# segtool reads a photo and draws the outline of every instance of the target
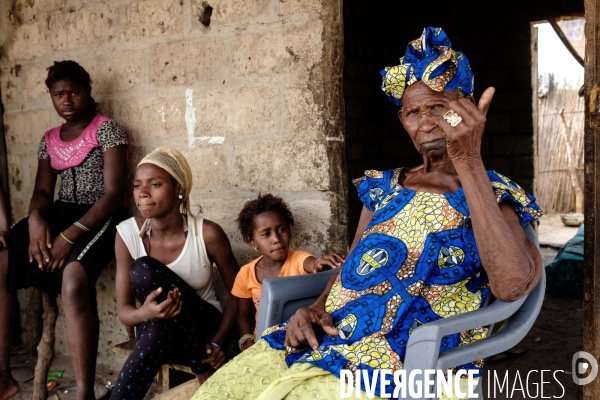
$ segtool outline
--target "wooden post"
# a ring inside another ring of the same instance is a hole
[[[48,396],[46,384],[47,375],[54,357],[55,329],[56,320],[58,315],[58,310],[56,298],[46,293],[43,293],[43,329],[42,338],[37,348],[38,352],[37,365],[36,363],[33,392],[33,400],[46,400]]]
[[[27,328],[23,330],[22,335],[23,344],[30,354],[35,355],[36,353],[36,348],[41,340],[43,317],[42,292],[38,289],[33,289],[31,295],[26,311],[25,325]]]
[[[600,115],[599,109],[600,81],[599,48],[600,40],[598,28],[598,19],[600,15],[600,0],[584,0],[586,21],[585,30],[586,43],[585,54],[585,157],[585,210],[584,274],[583,335],[583,349],[598,360],[600,356],[600,236],[600,218],[597,212],[600,199]],[[584,400],[594,400],[600,398],[600,376],[583,388]]]

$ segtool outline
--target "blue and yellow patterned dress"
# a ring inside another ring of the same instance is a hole
[[[339,377],[341,369],[361,370],[388,369],[402,369],[408,338],[416,327],[429,322],[475,310],[484,303],[490,292],[487,275],[481,264],[470,219],[468,206],[462,188],[453,193],[438,194],[415,191],[403,187],[397,182],[402,169],[383,171],[366,171],[366,176],[354,181],[364,205],[375,213],[361,239],[347,259],[326,301],[326,311],[332,315],[334,323],[339,331],[339,336],[330,336],[318,331],[320,347],[317,351],[286,349],[286,362],[289,366],[298,362],[311,363]],[[494,190],[498,202],[507,200],[513,203],[522,226],[540,217],[541,211],[534,198],[508,178],[489,170],[490,190]],[[483,338],[487,332],[486,326],[446,337],[442,340],[440,352]],[[268,329],[265,339],[273,349],[284,350],[285,324]],[[478,361],[458,368],[478,369],[483,365]],[[388,388],[390,393],[394,389],[393,382]]]

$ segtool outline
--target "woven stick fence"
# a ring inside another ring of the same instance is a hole
[[[538,107],[537,166],[537,174],[535,184],[535,191],[538,202],[546,213],[582,212],[584,176],[583,177],[584,161],[584,99],[578,95],[578,89],[582,82],[571,87],[564,83],[551,85],[545,97],[539,98]]]

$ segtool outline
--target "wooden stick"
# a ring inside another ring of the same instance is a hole
[[[58,310],[56,298],[46,293],[43,293],[43,307],[44,311],[43,318],[43,329],[42,338],[38,346],[38,356],[35,371],[33,390],[33,400],[46,400],[48,396],[47,386],[46,388],[47,375],[54,357],[55,329],[56,321],[58,314]]]

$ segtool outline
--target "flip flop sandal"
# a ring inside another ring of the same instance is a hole
[[[14,379],[19,383],[26,382],[34,378],[34,367],[29,366],[20,365],[22,366],[17,366],[11,367],[11,373]]]

